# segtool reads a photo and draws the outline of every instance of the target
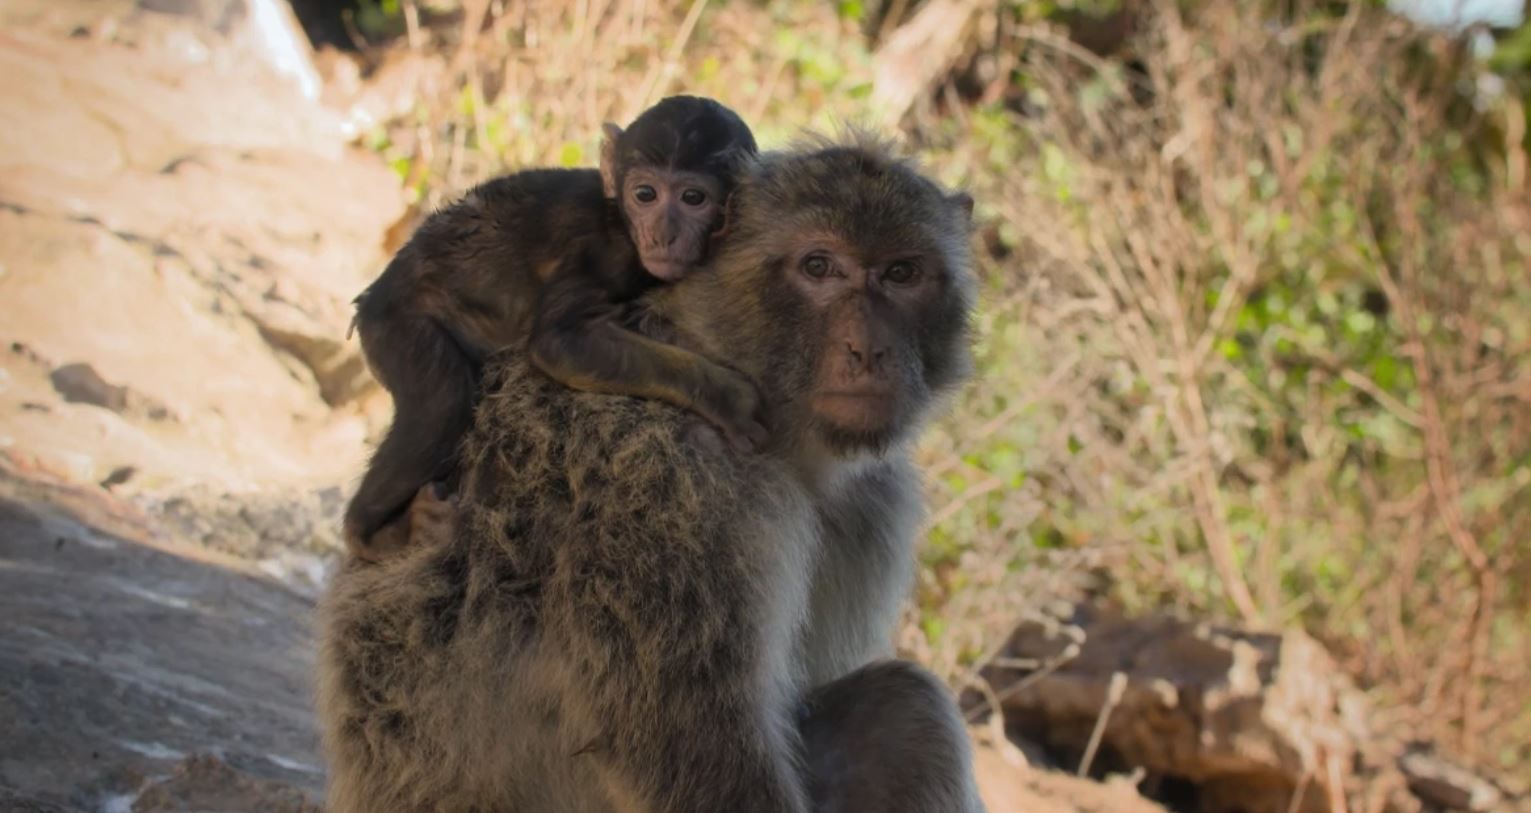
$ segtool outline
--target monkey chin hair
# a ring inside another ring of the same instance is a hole
[[[815,421],[815,430],[825,447],[835,454],[848,457],[860,454],[882,457],[896,444],[901,434],[891,425],[884,428],[870,430],[849,428],[824,421]]]

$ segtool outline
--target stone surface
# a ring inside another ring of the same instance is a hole
[[[982,797],[988,813],[1164,813],[1164,808],[1143,798],[1130,780],[1120,778],[1102,783],[1034,767],[1008,753],[1008,749],[981,743],[975,747],[974,760]]]
[[[7,619],[0,646],[0,787],[39,809],[165,811],[308,811],[300,804],[317,797],[323,783],[310,704],[313,655],[309,599],[240,560],[165,540],[142,512],[95,489],[22,480],[0,470],[0,614]],[[188,757],[218,753],[216,763]],[[0,809],[30,809],[9,800]]]
[[[1321,812],[1344,809],[1343,795],[1361,743],[1368,738],[1362,701],[1321,646],[1300,633],[1277,635],[1248,633],[1162,617],[1128,619],[1088,607],[1078,607],[1066,619],[1039,619],[1019,625],[998,663],[984,673],[1003,701],[1004,722],[1012,731],[1043,744],[1067,766],[1078,765],[1103,714],[1105,721],[1093,768],[1148,771],[1146,788],[1161,788],[1164,796],[1191,795],[1198,810],[1254,813]],[[1125,677],[1113,703],[1111,685],[1115,674]]]
[[[1422,751],[1411,751],[1401,756],[1398,762],[1410,789],[1420,798],[1439,809],[1454,811],[1482,811],[1511,810],[1509,795],[1493,783],[1441,757]]]
[[[180,763],[169,778],[151,784],[133,802],[131,813],[173,813],[255,811],[266,813],[321,813],[321,808],[305,793],[280,783],[253,778],[236,770],[225,762],[211,755],[195,755]]]
[[[162,495],[193,483],[239,494],[280,486],[319,488],[345,483],[360,467],[364,436],[386,417],[386,399],[378,399],[355,342],[346,340],[353,298],[382,266],[384,236],[405,211],[398,179],[376,157],[349,147],[347,121],[269,71],[240,44],[238,2],[144,3],[19,0],[0,9],[0,102],[8,122],[0,131],[0,301],[7,302],[0,342],[27,350],[0,355],[0,451],[21,462],[96,483],[128,465],[139,472],[120,489]]]

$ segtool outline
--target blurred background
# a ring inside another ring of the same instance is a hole
[[[850,122],[899,136],[932,176],[978,199],[979,375],[920,449],[930,495],[929,537],[899,646],[948,680],[970,715],[990,810],[1379,811],[1531,809],[1531,206],[1527,183],[1531,34],[1520,0],[1161,0],[910,0],[725,2],[714,0],[0,0],[0,606],[0,748],[0,810],[308,810],[323,782],[307,705],[311,601],[338,553],[338,512],[390,410],[346,334],[350,303],[424,215],[484,179],[521,167],[594,165],[603,121],[624,123],[665,94],[711,95],[743,114],[766,149]]]

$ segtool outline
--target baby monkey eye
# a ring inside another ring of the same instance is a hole
[[[634,189],[633,195],[636,200],[643,203],[650,203],[657,199],[657,192],[652,186],[646,185],[640,185]]]
[[[831,264],[828,258],[822,255],[810,255],[803,260],[801,264],[802,271],[810,277],[817,279],[821,279],[827,276],[831,270]]]
[[[889,265],[884,271],[882,276],[885,281],[897,285],[909,284],[917,280],[920,275],[920,271],[914,264],[907,262],[896,262]]]
[[[701,205],[707,198],[706,194],[701,189],[689,188],[682,192],[681,199],[685,204],[693,206]]]

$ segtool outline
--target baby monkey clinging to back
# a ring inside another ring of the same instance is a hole
[[[608,124],[599,169],[541,169],[524,171],[486,182],[425,221],[372,285],[358,297],[355,323],[369,367],[394,399],[395,416],[345,514],[344,535],[351,553],[372,560],[407,542],[408,533],[398,521],[417,491],[429,483],[454,480],[458,444],[471,424],[482,364],[490,353],[505,347],[527,347],[534,363],[558,381],[577,389],[660,399],[693,411],[720,429],[737,446],[748,449],[764,441],[760,398],[751,380],[698,355],[627,330],[622,319],[625,306],[653,284],[678,281],[707,258],[709,238],[724,224],[726,202],[745,161],[757,151],[752,133],[736,113],[710,99],[677,95],[663,100],[640,115],[626,131]]]

